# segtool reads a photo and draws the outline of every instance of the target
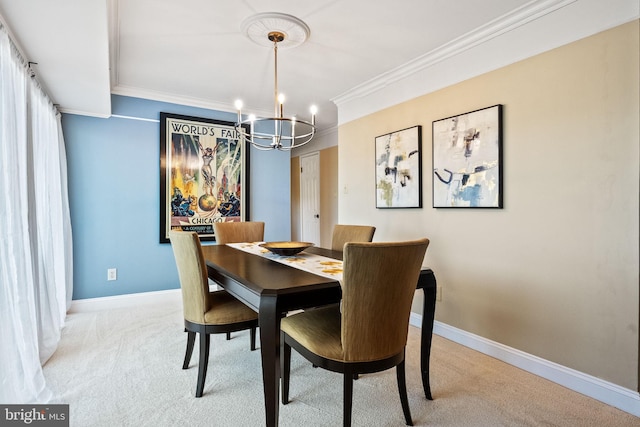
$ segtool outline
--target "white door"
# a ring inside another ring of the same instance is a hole
[[[319,152],[313,153],[301,156],[300,163],[301,168],[300,175],[300,182],[301,220],[301,239],[305,242],[311,242],[318,246],[320,245],[320,191]]]

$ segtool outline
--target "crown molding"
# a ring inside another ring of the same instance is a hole
[[[492,21],[400,66],[369,80],[331,99],[338,107],[355,99],[372,94],[389,85],[446,60],[447,59],[462,52],[473,48],[494,38],[504,34],[577,1],[578,0],[534,0]]]
[[[120,85],[112,88],[111,93],[115,95],[119,95],[170,103],[226,112],[237,114],[237,109],[231,103],[217,102],[205,99],[193,97],[174,95],[163,92],[154,91]],[[260,117],[267,117],[273,114],[273,111],[253,109],[248,109],[246,113],[252,113]]]

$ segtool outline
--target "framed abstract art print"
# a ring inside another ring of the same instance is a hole
[[[503,208],[502,149],[502,104],[486,108],[439,120],[433,122],[433,208]]]
[[[422,188],[421,165],[422,161],[421,140],[421,126],[416,126],[382,135],[375,138],[376,201],[376,208],[422,208]]]

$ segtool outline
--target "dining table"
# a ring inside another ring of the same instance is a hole
[[[271,258],[248,252],[229,245],[204,245],[202,248],[208,272],[207,276],[236,298],[250,307],[258,313],[260,333],[260,349],[261,355],[266,427],[278,426],[280,374],[280,321],[288,312],[337,303],[341,300],[341,289],[338,279],[319,275],[295,267],[295,263],[287,264],[278,262]],[[436,279],[433,271],[428,268],[422,268],[416,287],[424,292],[424,298],[421,331],[421,374],[424,394],[427,399],[432,400],[429,379],[429,364],[436,300]],[[313,246],[306,249],[300,254],[309,253],[336,260],[342,260],[342,252]]]

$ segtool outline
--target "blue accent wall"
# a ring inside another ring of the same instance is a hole
[[[159,165],[160,112],[164,112],[222,120],[235,121],[236,114],[180,105],[114,95],[112,99],[112,115],[123,117],[98,118],[63,113],[62,124],[67,154],[70,204],[74,251],[74,300],[179,288],[177,272],[170,244],[159,244],[159,226],[160,222]],[[291,235],[290,176],[290,156],[288,152],[261,151],[252,148],[250,154],[250,220],[265,221],[265,241],[289,240]],[[117,281],[107,281],[107,268],[117,268]]]

